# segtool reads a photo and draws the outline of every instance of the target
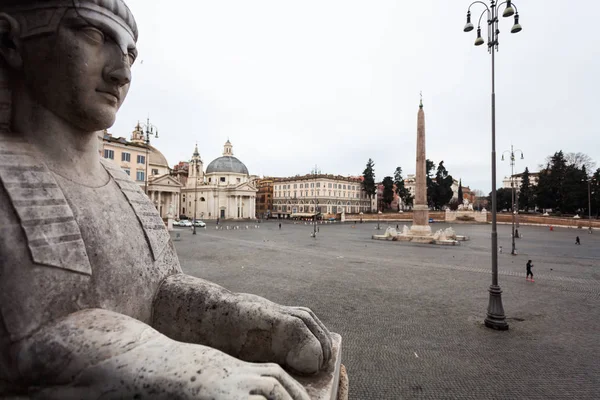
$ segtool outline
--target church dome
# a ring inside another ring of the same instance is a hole
[[[233,156],[222,156],[212,161],[208,166],[206,170],[206,174],[215,173],[235,173],[249,175],[247,167],[243,164],[240,160]]]
[[[206,174],[217,173],[233,173],[240,174],[249,175],[248,169],[240,160],[233,156],[232,147],[231,143],[228,139],[224,146],[223,156],[216,159],[211,162],[208,166],[206,170]]]
[[[159,150],[154,147],[150,145],[149,146],[149,164],[152,165],[164,167],[169,168],[169,166],[165,156]]]

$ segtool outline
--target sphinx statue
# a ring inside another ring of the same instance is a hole
[[[171,239],[153,204],[124,172],[99,157],[98,133],[112,125],[131,85],[131,67],[137,56],[136,44],[138,33],[134,18],[123,0],[0,0],[0,398],[59,399],[116,399],[129,398],[174,399],[309,399],[306,389],[286,371],[303,375],[317,374],[332,357],[332,335],[309,308],[281,306],[255,295],[231,292],[215,284],[183,274]]]

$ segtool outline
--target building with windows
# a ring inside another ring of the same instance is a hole
[[[100,156],[113,162],[118,166],[143,188],[145,184],[145,178],[147,151],[148,150],[144,144],[133,142],[121,137],[116,137],[104,130],[100,150]]]
[[[347,177],[325,174],[310,174],[286,178],[273,178],[273,208],[272,215],[281,218],[310,217],[320,214],[334,215],[342,212],[349,213],[372,212],[375,208],[376,201],[369,198],[362,188],[361,179],[356,177]]]
[[[270,218],[273,210],[274,179],[277,178],[269,177],[263,177],[255,180],[255,185],[258,191],[257,195],[256,206],[256,213],[259,218]]]
[[[104,158],[112,161],[124,170],[148,195],[163,218],[167,218],[170,212],[174,217],[178,214],[179,196],[183,185],[174,177],[170,175],[170,170],[166,158],[158,149],[145,143],[142,130],[139,123],[133,132],[129,141],[121,137],[115,137],[104,130],[100,150],[100,155]]]
[[[233,156],[232,145],[228,139],[224,146],[223,155],[210,163],[204,172],[202,159],[196,146],[191,160],[188,165],[188,175],[186,185],[182,188],[180,209],[182,214],[196,219],[256,219],[256,195],[258,191],[252,181],[247,168],[240,160]]]
[[[520,188],[522,183],[522,179],[523,173],[520,173],[512,175],[512,180],[514,180],[515,189],[518,191]],[[529,172],[529,180],[530,186],[537,186],[539,178],[539,172]],[[511,177],[504,177],[502,182],[504,188],[511,189]]]

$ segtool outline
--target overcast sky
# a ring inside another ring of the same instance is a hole
[[[110,133],[128,138],[137,121],[147,118],[160,129],[160,138],[151,142],[166,155],[170,166],[191,158],[196,141],[205,165],[222,153],[224,141],[231,139],[235,156],[246,164],[251,174],[285,176],[308,173],[316,165],[325,173],[360,176],[368,159],[373,158],[378,181],[401,166],[405,175],[415,171],[416,131],[419,91],[423,91],[426,119],[427,157],[437,162],[443,160],[450,173],[474,189],[491,190],[490,162],[491,140],[491,58],[485,46],[474,47],[475,32],[462,32],[469,1],[423,0],[301,0],[126,0],[137,20],[140,32],[139,57],[134,67],[131,90]],[[513,18],[501,19],[500,50],[496,55],[498,182],[510,173],[510,164],[500,161],[500,154],[512,144],[524,151],[525,161],[517,160],[516,173],[526,167],[536,171],[546,157],[556,151],[585,152],[600,164],[600,135],[596,116],[600,111],[599,91],[600,45],[595,27],[600,10],[600,1],[517,0],[523,32],[510,34]],[[473,8],[474,24],[482,9]]]

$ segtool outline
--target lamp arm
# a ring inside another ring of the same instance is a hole
[[[470,13],[470,9],[473,5],[478,3],[483,5],[488,12],[489,12],[489,8],[488,8],[487,4],[482,1],[475,1],[469,5],[468,10]]]
[[[488,23],[490,20],[490,16],[489,18],[490,12],[489,8],[488,10],[486,5],[486,10],[483,11],[479,18],[478,23],[478,29],[481,25],[481,20],[484,14],[487,12],[488,16]],[[488,30],[488,41],[489,39],[489,28]],[[489,26],[489,23],[488,24]]]

